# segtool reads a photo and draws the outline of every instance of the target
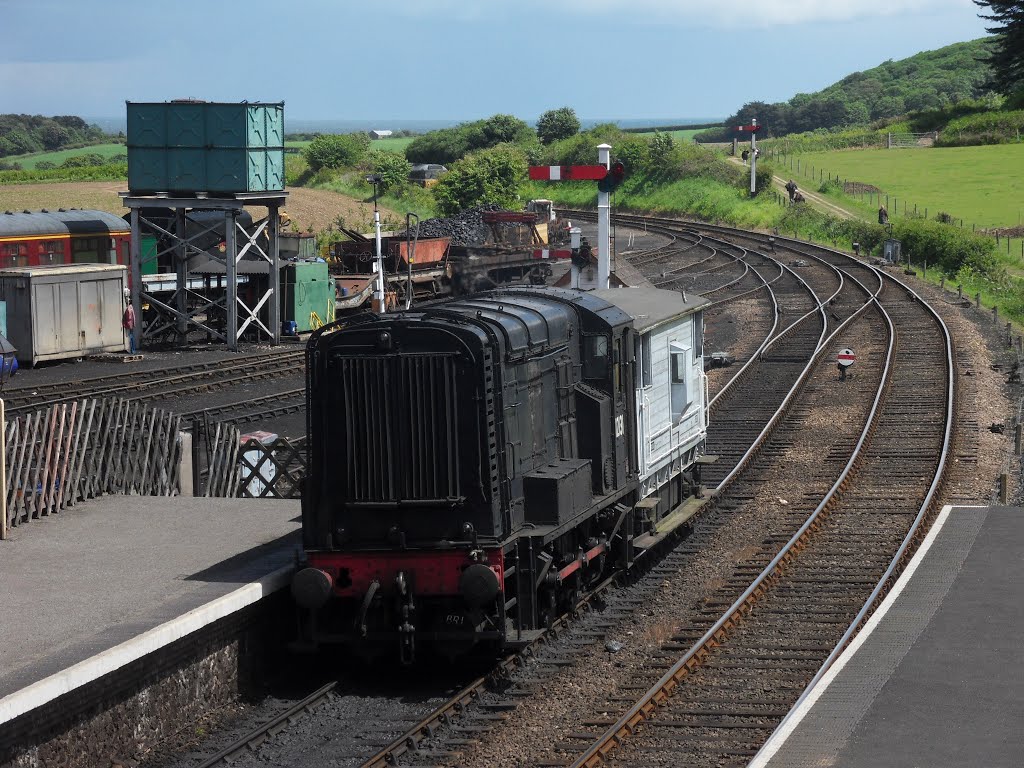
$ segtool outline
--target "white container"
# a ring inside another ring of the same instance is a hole
[[[122,328],[122,318],[125,305],[126,269],[123,265],[76,264],[70,265],[7,268],[0,270],[0,299],[7,303],[8,338],[17,349],[19,363],[33,365],[40,361],[75,358],[102,353],[127,351],[127,341]]]

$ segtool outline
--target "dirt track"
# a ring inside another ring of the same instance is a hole
[[[102,210],[121,215],[127,213],[117,193],[127,191],[126,183],[109,182],[78,182],[0,186],[0,212],[7,210],[32,210],[66,208],[82,208]],[[372,204],[363,203],[332,191],[289,187],[285,209],[297,230],[318,232],[337,222],[339,216],[343,218],[346,225],[366,231],[368,223],[372,229]],[[382,210],[382,215],[400,218],[399,214]],[[261,216],[260,209],[254,209],[254,215]]]

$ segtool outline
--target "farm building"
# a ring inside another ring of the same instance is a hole
[[[370,135],[371,139],[381,139],[390,137],[393,135],[393,131],[389,130],[370,130]]]

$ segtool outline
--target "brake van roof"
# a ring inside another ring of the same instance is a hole
[[[590,291],[587,293],[618,307],[633,319],[635,329],[639,332],[644,332],[669,320],[692,312],[710,304],[709,300],[696,294],[679,292],[649,287],[634,286]]]

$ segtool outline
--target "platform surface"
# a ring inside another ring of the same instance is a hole
[[[869,623],[803,704],[791,714],[749,766],[779,768],[829,767],[856,768],[971,766],[1019,766],[1024,764],[1024,596],[1024,511],[1018,508],[946,507],[914,559]]]
[[[4,648],[0,674],[0,699],[104,652],[290,565],[300,544],[299,501],[173,497],[107,496],[76,505],[51,517],[14,527],[11,540],[0,542],[0,647]]]

